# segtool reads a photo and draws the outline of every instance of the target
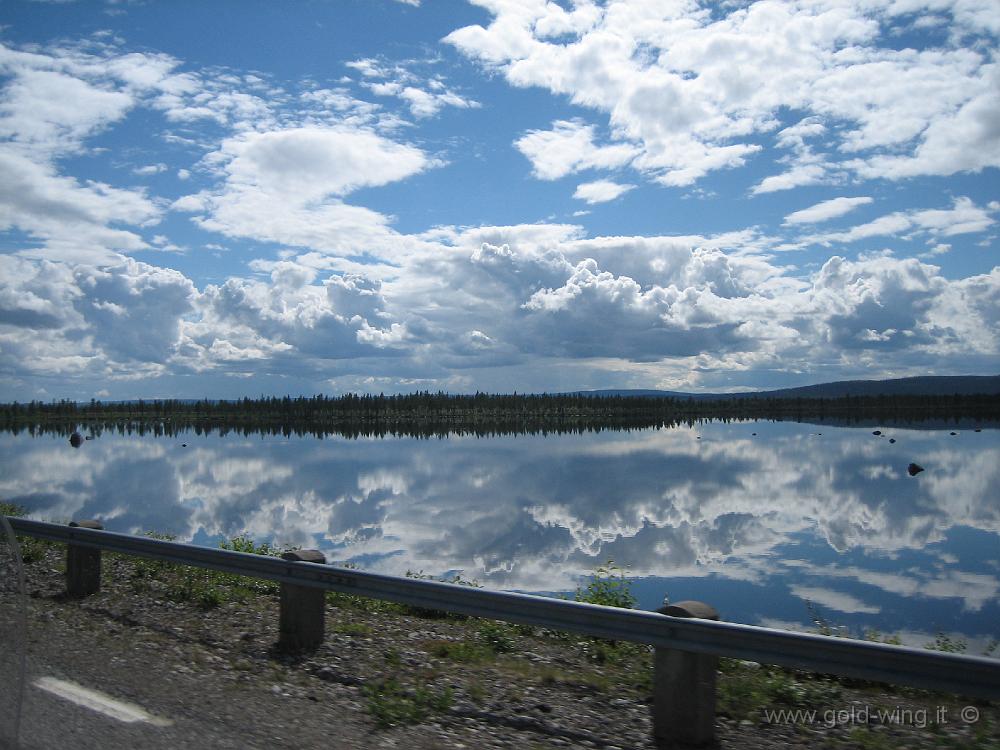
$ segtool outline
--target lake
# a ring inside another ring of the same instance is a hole
[[[596,567],[610,559],[627,569],[642,608],[655,609],[665,598],[709,601],[729,621],[809,630],[817,618],[855,635],[867,628],[900,635],[906,643],[923,645],[942,632],[969,641],[969,653],[979,653],[1000,631],[1000,430],[966,428],[926,429],[840,427],[783,422],[712,423],[666,429],[494,437],[452,436],[444,439],[251,436],[185,433],[169,438],[105,433],[74,450],[63,437],[2,434],[0,438],[0,499],[20,504],[39,520],[101,519],[108,530],[135,533],[153,529],[204,546],[244,532],[259,541],[322,549],[330,560],[349,561],[364,569],[396,574],[412,571],[475,579],[487,587],[536,592],[572,592]],[[909,477],[908,463],[923,465],[926,471]]]

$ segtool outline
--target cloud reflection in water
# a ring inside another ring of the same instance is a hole
[[[689,429],[435,440],[186,436],[182,439],[105,435],[74,452],[59,439],[0,436],[0,494],[44,519],[101,518],[109,529],[134,533],[153,529],[185,540],[229,537],[243,532],[284,545],[319,547],[334,559],[359,561],[366,568],[397,574],[413,569],[438,574],[455,571],[498,588],[550,591],[574,589],[579,577],[610,557],[643,580],[640,605],[657,606],[654,590],[684,590],[683,581],[700,581],[695,593],[719,606],[728,618],[746,621],[803,618],[807,598],[841,624],[863,623],[885,630],[959,628],[959,632],[982,633],[989,619],[1000,622],[1000,506],[990,488],[1000,487],[999,434],[892,429],[895,445],[864,430],[786,423],[714,424]],[[928,469],[914,479],[905,471],[911,460]]]

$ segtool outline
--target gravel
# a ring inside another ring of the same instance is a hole
[[[509,653],[474,652],[461,659],[452,648],[475,643],[481,621],[427,618],[340,603],[327,605],[325,642],[314,652],[289,656],[277,650],[278,597],[265,595],[204,610],[191,602],[171,601],[163,582],[146,579],[137,587],[132,560],[105,555],[102,592],[80,600],[64,597],[63,550],[53,545],[27,567],[29,596],[29,653],[35,672],[55,672],[141,705],[153,714],[173,718],[174,724],[142,738],[145,747],[390,748],[652,748],[650,707],[649,652],[639,648],[595,662],[593,643],[571,636],[509,629]],[[768,721],[762,712],[745,716],[718,714],[716,725],[720,747],[750,749],[803,747],[866,748],[1000,747],[1000,712],[996,703],[964,701],[956,697],[841,683],[835,704],[818,707],[818,721]],[[380,727],[370,706],[372,692],[390,680],[404,697],[449,695],[417,723]],[[909,709],[910,720],[823,721],[823,710],[845,710],[853,706],[856,717],[865,706]],[[126,732],[89,737],[82,729],[72,735],[73,747],[127,747],[139,740]],[[917,726],[920,709],[932,718],[942,705],[950,721]],[[981,717],[972,725],[958,720],[961,708],[973,704]],[[30,733],[43,730],[26,724],[26,745],[32,746]],[[758,665],[738,665],[750,674]]]

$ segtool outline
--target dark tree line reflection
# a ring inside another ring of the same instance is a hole
[[[94,437],[108,431],[124,434],[174,435],[181,432],[263,434],[272,435],[370,437],[399,436],[431,438],[452,434],[486,436],[518,434],[578,433],[672,427],[710,421],[774,420],[846,425],[874,423],[895,424],[1000,423],[1000,395],[913,396],[909,395],[850,396],[837,398],[775,398],[751,396],[711,399],[610,395],[606,396],[490,394],[458,395],[424,392],[404,395],[365,395],[247,398],[236,400],[163,400],[120,402],[35,401],[0,405],[0,429],[16,434],[69,434],[80,428]]]

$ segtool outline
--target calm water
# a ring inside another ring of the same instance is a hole
[[[39,519],[100,518],[108,529],[125,532],[156,530],[202,545],[245,532],[259,540],[325,550],[329,558],[388,573],[461,574],[491,587],[546,592],[572,590],[586,573],[610,557],[628,568],[643,608],[656,608],[664,598],[708,600],[727,620],[809,629],[814,611],[834,625],[901,634],[907,642],[924,644],[938,631],[966,636],[974,653],[1000,631],[1000,431],[885,429],[881,438],[864,429],[788,423],[714,424],[699,427],[561,436],[453,437],[442,440],[184,436],[168,438],[105,435],[74,450],[64,438],[0,435],[0,498],[21,504]],[[906,473],[911,460],[927,468],[915,478]]]

